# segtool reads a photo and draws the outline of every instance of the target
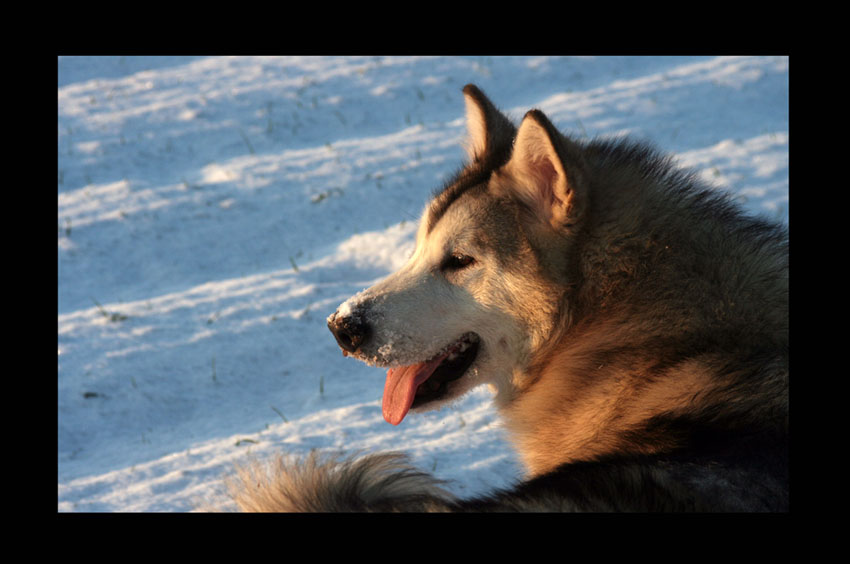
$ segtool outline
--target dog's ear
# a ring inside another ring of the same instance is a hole
[[[466,108],[467,135],[466,148],[470,161],[479,162],[484,160],[500,151],[509,149],[516,131],[515,127],[506,116],[497,109],[477,86],[468,83],[463,90]]]
[[[510,161],[503,167],[510,189],[539,217],[556,229],[569,228],[581,219],[582,212],[586,204],[587,196],[583,188],[583,160],[577,146],[558,132],[545,115],[540,110],[531,110],[525,116],[519,128]]]

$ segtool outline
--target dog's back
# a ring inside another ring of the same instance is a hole
[[[255,512],[694,512],[783,512],[789,510],[787,438],[781,435],[755,434],[712,449],[699,444],[675,453],[640,456],[613,455],[595,460],[568,463],[549,472],[486,496],[460,500],[445,490],[443,482],[411,465],[402,453],[384,453],[342,460],[329,457],[323,460],[314,452],[307,460],[277,459],[270,463],[245,466],[228,483],[232,497],[242,511]]]

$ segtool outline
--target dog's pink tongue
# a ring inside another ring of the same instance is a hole
[[[384,392],[382,409],[385,420],[394,425],[398,425],[404,419],[414,400],[417,388],[431,376],[445,356],[440,356],[430,361],[398,368],[390,368],[387,373]]]

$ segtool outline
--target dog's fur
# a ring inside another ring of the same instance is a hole
[[[384,417],[397,425],[409,410],[437,408],[485,382],[495,391],[495,402],[529,474],[517,488],[475,500],[455,500],[433,477],[411,468],[402,455],[376,455],[343,462],[312,457],[305,462],[279,461],[271,470],[245,469],[231,491],[241,509],[256,511],[788,511],[788,283],[787,232],[781,227],[745,215],[729,200],[646,145],[627,141],[578,142],[560,134],[541,111],[529,111],[517,129],[474,85],[465,87],[469,162],[424,209],[413,257],[400,271],[348,300],[328,321],[346,355],[389,369],[384,400]],[[453,365],[442,372],[434,367],[442,362]]]

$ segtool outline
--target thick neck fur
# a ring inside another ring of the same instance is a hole
[[[575,234],[569,260],[577,284],[566,296],[567,326],[534,358],[524,379],[525,387],[503,413],[531,475],[538,475],[566,462],[597,459],[615,451],[648,454],[685,449],[694,438],[687,429],[709,429],[732,436],[753,430],[754,421],[773,421],[780,431],[787,423],[787,369],[788,339],[786,234],[782,230],[758,220],[742,219],[739,212],[716,194],[698,187],[695,180],[670,168],[669,163],[642,146],[601,144],[587,146],[591,200],[581,233]]]

